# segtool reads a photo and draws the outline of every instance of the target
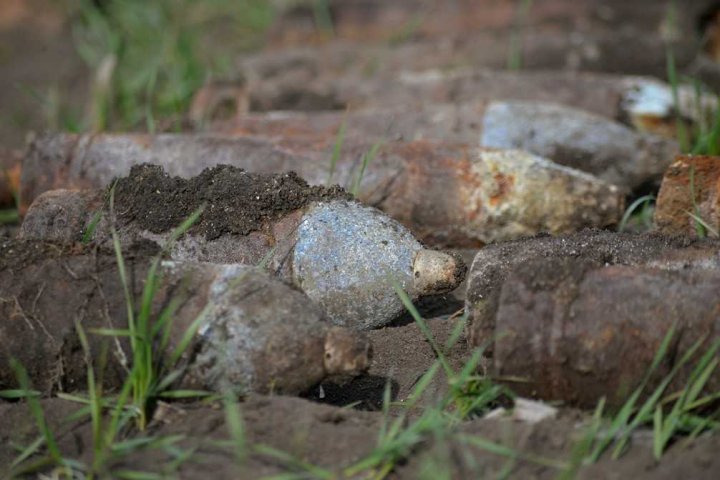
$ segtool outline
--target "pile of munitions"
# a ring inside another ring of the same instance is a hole
[[[675,88],[655,78],[666,56],[657,32],[634,24],[632,30],[611,28],[635,2],[611,2],[615,18],[600,21],[590,2],[541,1],[521,52],[532,71],[500,71],[508,56],[502,34],[509,2],[466,2],[465,10],[433,16],[413,33],[428,41],[380,47],[347,43],[357,38],[384,38],[396,30],[388,25],[417,11],[418,3],[408,0],[378,11],[370,24],[354,10],[355,1],[346,1],[334,25],[339,42],[244,59],[238,84],[207,85],[197,94],[188,118],[194,129],[181,133],[46,134],[35,138],[22,158],[0,150],[4,170],[0,201],[9,202],[17,190],[23,221],[16,238],[3,242],[0,253],[0,338],[10,339],[0,350],[0,389],[16,385],[9,359],[15,357],[28,368],[36,388],[48,392],[82,387],[85,357],[77,339],[76,321],[88,329],[126,329],[125,290],[139,298],[153,260],[160,255],[160,287],[150,306],[156,316],[174,299],[180,299],[166,350],[171,352],[187,329],[201,318],[193,346],[184,353],[182,387],[299,394],[331,377],[364,375],[373,362],[367,331],[390,325],[406,311],[399,290],[415,301],[449,294],[465,281],[466,342],[473,348],[483,348],[489,375],[522,380],[512,386],[525,395],[591,408],[603,396],[616,405],[643,379],[671,325],[679,332],[671,350],[678,353],[701,338],[709,345],[720,333],[720,241],[709,238],[720,229],[720,158],[679,155],[678,128],[704,125],[720,106],[713,94],[684,85]],[[656,232],[614,234],[629,200],[657,187]],[[710,37],[701,56],[671,31],[679,66],[713,78],[708,62],[717,46]],[[105,381],[114,386],[121,384],[131,347],[124,339],[112,346]],[[289,14],[273,39],[279,44],[305,36],[302,10]],[[585,25],[583,38],[555,40],[560,5],[568,8],[568,19]],[[701,1],[676,14],[679,32],[705,7]],[[437,42],[439,26],[456,23],[459,42]],[[662,19],[661,2],[641,2],[646,18]],[[173,231],[197,210],[200,217],[176,240]],[[122,283],[114,245],[123,251],[128,284]],[[477,249],[469,271],[455,251]],[[674,353],[657,370],[658,379],[673,368]],[[230,119],[216,116],[229,99],[234,107]],[[464,24],[487,23],[487,31],[468,30]],[[720,387],[720,374],[714,373],[709,387]],[[101,341],[95,337],[90,351],[101,352]],[[690,372],[681,370],[674,380],[681,383]]]

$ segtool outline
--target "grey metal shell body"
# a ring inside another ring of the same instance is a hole
[[[212,391],[224,391],[231,389],[239,393],[258,392],[298,393],[318,383],[326,374],[323,361],[326,334],[331,327],[320,309],[306,298],[303,294],[255,267],[237,264],[220,265],[186,262],[167,261],[162,264],[165,271],[179,277],[203,269],[213,271],[212,283],[207,287],[208,297],[198,332],[199,350],[191,365],[190,374]]]
[[[413,285],[413,266],[416,255],[423,247],[406,228],[377,210],[354,202],[335,201],[330,203],[318,202],[308,208],[297,230],[297,241],[293,250],[292,271],[293,283],[300,287],[311,299],[320,304],[333,322],[338,325],[364,329],[383,326],[403,312],[404,307],[393,286],[393,280],[414,298],[416,294]]]

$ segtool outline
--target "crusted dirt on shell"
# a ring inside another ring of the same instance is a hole
[[[116,209],[120,221],[124,223],[134,222],[141,228],[156,233],[167,232],[177,227],[197,209],[205,204],[205,210],[191,231],[203,235],[209,240],[217,238],[226,233],[245,235],[261,229],[266,222],[277,219],[314,201],[352,198],[340,187],[311,186],[294,172],[279,174],[260,174],[247,172],[242,169],[226,165],[206,169],[199,176],[188,179],[168,175],[161,167],[145,164],[131,168],[129,176],[118,179],[115,188]]]

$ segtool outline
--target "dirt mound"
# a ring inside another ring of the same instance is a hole
[[[311,186],[294,172],[279,174],[262,174],[250,173],[235,167],[224,165],[206,169],[198,176],[188,179],[169,175],[159,166],[144,164],[132,168],[128,176],[118,179],[115,188],[116,211],[121,222],[126,223],[133,221],[140,227],[155,233],[167,232],[177,227],[197,209],[205,204],[205,210],[191,230],[212,240],[226,233],[244,235],[260,229],[266,221],[276,219],[313,201],[352,198],[340,187]]]
[[[300,399],[277,396],[252,396],[239,405],[244,417],[245,438],[249,445],[262,445],[287,453],[293,464],[263,452],[248,450],[243,464],[238,466],[225,424],[225,412],[216,406],[197,403],[163,406],[164,414],[153,423],[149,434],[167,439],[177,435],[178,443],[165,449],[155,448],[139,449],[111,464],[115,471],[131,469],[142,472],[157,471],[158,466],[173,462],[175,469],[164,473],[185,478],[206,478],[211,464],[213,479],[266,478],[271,475],[285,475],[289,478],[317,478],[302,469],[303,464],[337,473],[368,455],[376,445],[383,422],[381,414],[320,405]],[[677,442],[659,462],[651,455],[651,438],[642,433],[634,437],[629,451],[615,462],[607,455],[594,465],[577,466],[577,474],[570,477],[572,451],[577,449],[589,420],[588,416],[574,411],[566,411],[557,418],[531,424],[505,419],[477,419],[460,426],[447,435],[431,439],[412,451],[390,479],[434,478],[438,468],[450,478],[496,478],[504,473],[509,478],[555,479],[560,478],[608,478],[667,479],[681,478],[714,479],[718,468],[717,450],[720,440],[719,436],[703,436],[689,443]],[[64,418],[82,408],[81,404],[59,399],[46,399],[41,402],[51,427],[60,432],[57,437],[63,455],[89,462],[93,455],[91,422],[63,422]],[[36,437],[37,430],[25,404],[0,403],[0,461],[7,466],[17,454],[11,445],[28,443]],[[497,446],[494,452],[472,443],[474,438]],[[177,462],[177,452],[189,452],[189,457]],[[515,458],[496,453],[503,451],[515,452]]]

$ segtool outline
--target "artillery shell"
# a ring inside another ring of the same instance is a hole
[[[442,252],[426,250],[407,229],[375,209],[351,200],[341,191],[310,186],[294,175],[253,175],[231,167],[216,167],[191,180],[168,177],[160,167],[147,165],[133,168],[129,177],[118,180],[116,201],[121,235],[129,242],[140,237],[164,244],[175,226],[203,202],[209,202],[208,210],[194,227],[176,243],[171,252],[173,259],[208,261],[218,263],[259,264],[265,257],[276,274],[294,284],[320,305],[335,324],[360,329],[371,328],[387,324],[404,311],[403,303],[393,290],[393,279],[414,299],[453,290],[464,279],[465,267],[461,260]],[[105,193],[98,191],[93,194],[57,190],[39,197],[28,212],[19,235],[24,238],[48,238],[72,241],[82,237],[82,230],[67,225],[88,225],[96,210],[92,208]],[[108,234],[109,222],[97,225],[95,232],[99,239]]]
[[[679,153],[678,143],[657,136],[637,133],[617,122],[568,107],[540,102],[494,102],[454,105],[435,105],[416,108],[369,110],[345,113],[274,113],[246,116],[215,129],[225,134],[270,136],[278,138],[311,135],[327,138],[334,136],[344,122],[347,133],[364,138],[403,140],[408,141],[426,139],[479,145],[483,147],[524,150],[547,158],[556,163],[590,173],[603,180],[628,190],[653,181],[659,182],[672,157]]]
[[[697,359],[718,339],[720,328],[720,300],[717,293],[720,288],[720,267],[668,270],[661,268],[616,265],[610,266],[595,265],[580,258],[556,258],[535,258],[517,267],[504,282],[497,312],[493,356],[494,374],[501,378],[523,378],[517,385],[518,391],[550,400],[592,409],[603,396],[610,407],[620,407],[647,375],[663,340],[673,326],[677,329],[669,352],[664,358],[647,388],[649,393],[670,371],[674,362],[697,341],[704,341]],[[689,364],[679,371],[668,391],[678,391],[690,377],[694,364]],[[708,391],[715,391],[720,385],[720,374],[714,372],[707,385]]]
[[[720,230],[720,157],[704,156],[678,156],[673,164],[667,169],[658,196],[655,214],[655,222],[660,231],[670,234],[698,235],[698,232],[716,236]]]
[[[576,258],[598,267],[606,265],[642,265],[669,270],[697,267],[720,268],[720,257],[717,253],[718,244],[708,240],[702,241],[676,237],[668,237],[656,234],[637,235],[600,231],[584,231],[572,235],[557,237],[543,236],[487,246],[478,252],[468,273],[466,295],[466,310],[469,316],[468,339],[471,345],[493,347],[492,342],[497,329],[496,324],[501,292],[508,276],[520,266],[534,259],[548,259]]]
[[[629,190],[651,181],[659,181],[668,163],[667,156],[679,152],[678,144],[655,137],[638,135],[621,125],[597,116],[551,104],[536,104],[517,102],[491,104],[483,119],[483,130],[480,144],[489,147],[523,149],[550,158],[558,163],[591,173],[604,180]]]
[[[320,117],[325,116],[318,109],[330,109],[358,111],[397,108],[425,109],[428,104],[452,104],[459,109],[486,102],[519,101],[555,103],[575,108],[613,120],[618,120],[642,132],[657,134],[670,138],[676,137],[676,111],[685,120],[693,123],[710,122],[719,104],[713,93],[683,83],[677,86],[677,106],[673,96],[673,87],[654,77],[556,70],[552,71],[525,71],[521,72],[466,68],[452,71],[432,70],[402,72],[386,78],[370,78],[348,74],[319,73],[317,78],[301,82],[287,80],[287,76],[262,72],[254,83],[237,87],[246,93],[241,101],[224,93],[228,89],[224,84],[211,89],[219,96],[225,95],[226,100],[237,104],[236,115],[242,121],[249,103],[255,111],[266,111],[273,115],[285,115],[274,110],[309,110]],[[436,127],[443,129],[441,134],[453,133],[453,128],[436,123]],[[318,59],[301,59],[307,62]]]
[[[253,81],[262,81],[264,73],[287,78],[287,85],[294,83],[299,89],[283,91],[284,103],[292,103],[302,98],[294,94],[306,83],[331,83],[330,75],[351,73],[359,78],[374,76],[389,76],[400,71],[429,69],[450,70],[464,67],[507,68],[510,58],[526,69],[616,72],[663,77],[667,74],[667,52],[672,50],[678,71],[690,74],[712,85],[717,86],[717,68],[698,48],[698,19],[713,8],[712,0],[690,0],[674,13],[672,22],[667,22],[667,6],[649,1],[598,6],[590,2],[565,1],[549,2],[547,8],[535,6],[528,12],[528,24],[519,29],[513,16],[515,6],[501,2],[508,16],[490,29],[482,27],[488,20],[499,21],[498,16],[487,13],[487,2],[473,2],[481,6],[480,18],[465,14],[458,15],[463,24],[445,26],[440,37],[415,38],[411,41],[379,44],[335,42],[313,47],[301,46],[290,52],[288,48],[279,49],[275,59],[265,51],[253,58],[242,58],[243,73]],[[444,17],[438,13],[448,9],[445,5],[425,18]],[[396,35],[399,30],[396,17],[391,33]],[[298,38],[293,35],[292,46],[298,45]],[[373,36],[364,31],[363,40]]]
[[[301,393],[330,375],[358,374],[369,366],[369,345],[362,335],[332,326],[317,307],[301,293],[249,266],[166,261],[160,267],[160,287],[153,300],[153,319],[173,299],[180,300],[180,308],[174,313],[169,345],[165,352],[157,352],[158,358],[171,352],[196,319],[202,318],[194,343],[186,350],[182,361],[186,369],[180,388],[207,388],[218,391],[229,388],[239,391]],[[99,366],[103,341],[109,346],[108,364],[104,374],[105,388],[117,388],[124,380],[130,349],[125,339],[93,335],[94,329],[124,329],[128,327],[124,295],[115,257],[110,253],[97,253],[46,242],[10,241],[0,246],[0,337],[4,340],[0,353],[0,389],[17,384],[8,360],[15,357],[29,370],[34,386],[44,392],[73,390],[84,384],[87,369],[73,321],[79,320],[87,334],[92,354]],[[125,255],[131,293],[139,300],[151,258],[145,251],[131,251]]]
[[[546,0],[523,11],[522,6],[502,1],[462,1],[449,4],[442,0],[397,0],[389,4],[359,0],[331,0],[327,4],[332,16],[332,36],[317,24],[317,11],[308,5],[299,5],[295,2],[288,2],[292,7],[279,15],[269,35],[271,42],[285,46],[341,39],[359,43],[394,42],[402,44],[425,39],[439,43],[439,38],[453,38],[461,47],[483,49],[487,46],[468,40],[466,45],[460,39],[480,33],[492,34],[509,45],[510,35],[535,35],[543,33],[554,37],[556,43],[564,41],[569,44],[583,45],[587,48],[585,36],[615,30],[620,36],[630,30],[639,37],[637,41],[645,44],[647,35],[657,36],[668,14],[666,5],[648,0],[637,0],[631,4],[611,0],[600,6],[592,2],[580,2],[569,0]],[[712,5],[711,0],[689,0],[673,13],[672,32],[664,32],[670,43],[681,41],[683,36],[696,34],[698,20]],[[561,31],[574,33],[573,38],[561,39]],[[586,52],[589,57],[600,56],[601,52]],[[627,45],[625,50],[633,50],[633,45]],[[507,52],[507,47],[497,54]]]
[[[431,141],[393,142],[377,147],[375,156],[363,165],[362,158],[374,149],[372,144],[349,138],[343,143],[342,154],[333,169],[331,160],[335,136],[322,140],[293,139],[279,140],[225,136],[193,136],[168,134],[152,136],[143,135],[47,136],[36,141],[24,161],[21,198],[27,203],[43,192],[56,188],[84,188],[105,186],[114,177],[128,174],[132,165],[145,162],[162,165],[170,174],[188,177],[199,174],[204,168],[226,163],[254,172],[276,172],[293,170],[312,184],[338,183],[358,190],[358,199],[378,208],[412,230],[415,235],[430,244],[458,247],[475,247],[491,241],[510,239],[546,231],[555,234],[574,231],[587,227],[600,227],[617,223],[624,209],[624,199],[620,190],[587,174],[557,165],[540,157],[516,150],[492,150]]]

